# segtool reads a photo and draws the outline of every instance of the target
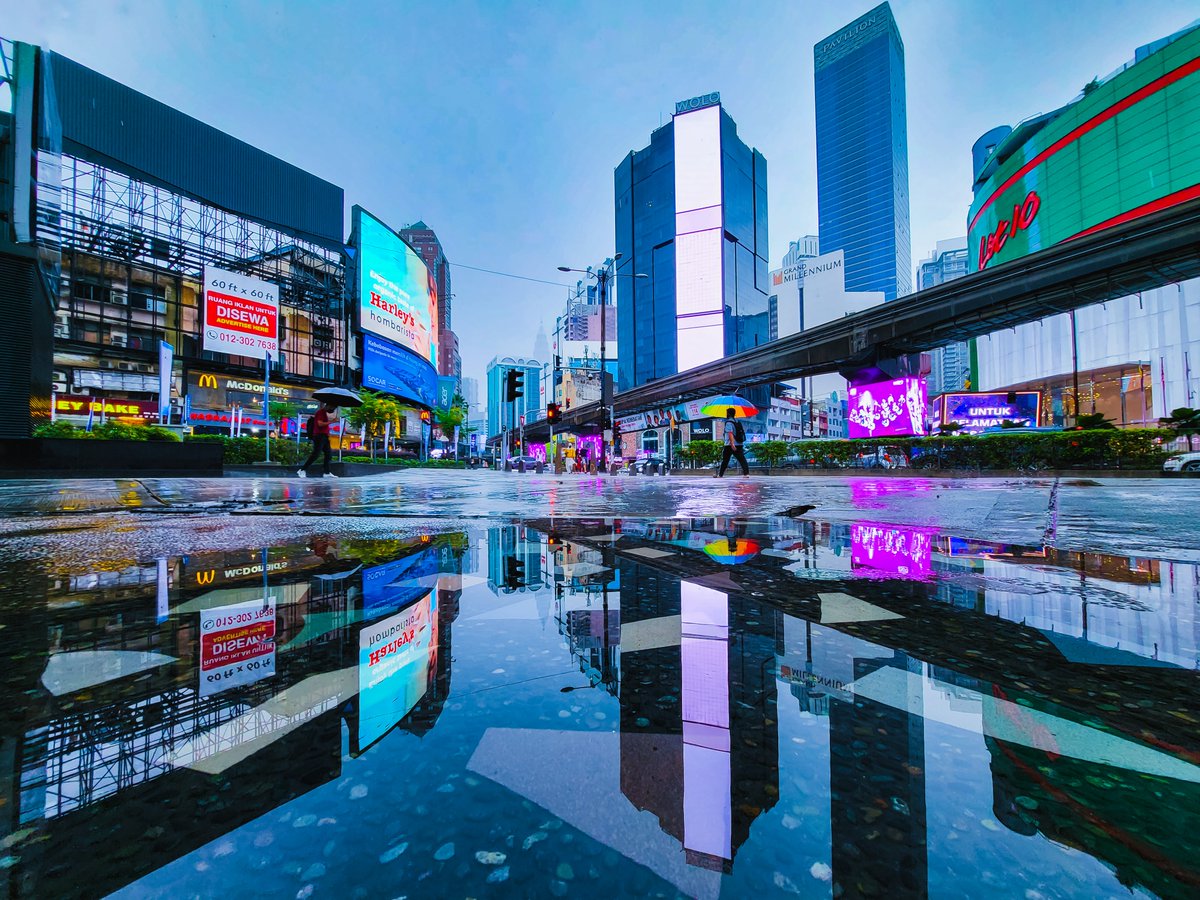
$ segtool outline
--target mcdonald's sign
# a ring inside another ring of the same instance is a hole
[[[198,387],[204,388],[217,389],[218,386],[216,376],[212,374],[205,373],[200,375],[198,379]]]
[[[216,573],[215,569],[210,569],[208,570],[196,573],[196,582],[198,586],[203,586],[212,584],[215,578]]]

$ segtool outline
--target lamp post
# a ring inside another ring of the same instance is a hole
[[[601,406],[602,410],[600,456],[600,468],[602,472],[606,470],[607,444],[603,434],[604,412],[608,412],[610,428],[614,425],[611,404],[612,399],[606,366],[607,290],[610,279],[617,277],[614,264],[622,258],[623,254],[619,252],[596,271],[590,269],[580,269],[563,266],[557,267],[560,272],[575,272],[584,274],[597,279],[600,308],[600,350]],[[648,279],[648,275],[641,273],[623,275],[636,279]]]

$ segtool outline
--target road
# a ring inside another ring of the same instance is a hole
[[[132,552],[173,532],[186,531],[202,543],[217,543],[249,528],[301,534],[315,530],[314,516],[325,531],[384,532],[419,526],[421,520],[631,517],[777,516],[804,505],[806,518],[835,523],[863,521],[924,527],[971,539],[1200,563],[1200,522],[1194,514],[1200,500],[1200,480],[1035,478],[769,477],[736,478],[559,476],[475,471],[415,470],[354,480],[218,479],[174,479],[43,481],[0,481],[0,539],[30,543],[54,532],[82,533],[97,529]]]

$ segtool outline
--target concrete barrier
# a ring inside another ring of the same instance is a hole
[[[223,461],[223,446],[218,442],[187,442],[46,438],[0,440],[0,476],[9,478],[53,476],[76,477],[209,476],[221,476]]]

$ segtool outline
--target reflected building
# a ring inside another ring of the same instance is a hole
[[[688,864],[729,874],[737,851],[746,841],[755,818],[773,807],[778,797],[778,743],[775,681],[772,666],[780,637],[780,614],[766,606],[729,595],[637,563],[621,560],[622,650],[620,772],[622,792],[636,808],[654,813],[662,829],[682,844]]]
[[[7,834],[31,827],[38,832],[3,873],[6,892],[11,897],[74,896],[83,884],[98,895],[113,892],[341,775],[344,723],[356,721],[359,689],[359,638],[366,615],[363,570],[354,548],[316,539],[310,544],[231,553],[199,553],[111,570],[51,572],[25,562],[19,572],[3,572],[5,583],[21,586],[20,623],[1,613],[6,639],[32,649],[6,664],[0,750],[5,767],[0,796]],[[454,591],[445,591],[426,682],[422,707],[398,710],[392,723],[421,734],[433,724],[449,686],[449,632],[457,607]],[[443,534],[424,543],[398,545],[395,554],[437,556],[439,544],[463,541]],[[231,658],[230,646],[254,649]]]

